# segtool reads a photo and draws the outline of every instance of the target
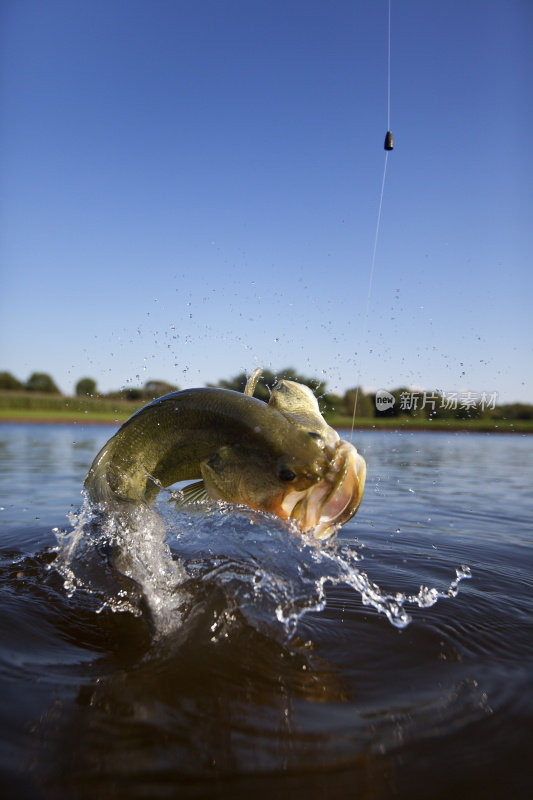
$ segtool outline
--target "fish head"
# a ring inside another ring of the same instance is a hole
[[[316,538],[325,539],[331,536],[337,528],[349,520],[356,512],[362,499],[366,475],[366,462],[352,444],[339,439],[325,471],[320,480],[302,492],[287,493],[283,500],[282,507],[289,517],[295,520],[304,532],[311,531]]]
[[[337,432],[327,424],[320,412],[318,401],[309,386],[285,379],[278,382],[272,389],[268,405],[279,412],[293,425],[315,437],[322,447],[330,450],[330,454],[334,450],[340,438]]]
[[[255,509],[272,512],[282,516],[289,516],[282,511],[283,500],[288,493],[304,493],[319,480],[325,468],[323,452],[311,441],[310,456],[307,460],[294,452],[281,453],[240,443],[221,447],[211,458],[201,464],[202,476],[208,495],[215,499],[247,505]]]
[[[294,520],[303,532],[311,532],[318,538],[327,538],[335,529],[353,516],[361,502],[365,478],[365,462],[352,445],[338,439],[334,447],[326,447],[323,440],[316,437],[314,431],[306,432],[293,427],[286,438],[284,452],[255,449],[242,444],[225,446],[201,465],[202,475],[207,492],[212,498],[245,505],[254,509],[272,513],[281,518]]]
[[[283,509],[294,519],[304,531],[312,530],[317,538],[326,538],[355,514],[362,499],[366,475],[366,463],[353,445],[340,439],[339,434],[322,418],[316,397],[307,385],[288,380],[281,380],[272,389],[269,406],[281,413],[292,426],[314,438],[318,446],[322,448],[326,461],[326,466],[319,480],[302,493],[287,493],[283,502]]]

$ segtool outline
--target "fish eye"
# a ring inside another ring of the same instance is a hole
[[[217,451],[207,462],[208,466],[212,469],[216,471],[221,469],[224,463],[223,459]]]
[[[323,446],[324,442],[322,437],[320,433],[313,431],[307,431],[308,435],[314,439],[319,443],[319,445]]]
[[[291,470],[286,467],[280,467],[278,471],[278,476],[281,481],[288,482],[293,480],[296,478],[296,474]]]

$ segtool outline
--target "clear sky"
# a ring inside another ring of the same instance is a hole
[[[532,359],[533,129],[533,3],[529,0],[391,0],[391,123],[396,147],[389,157],[367,325],[365,312],[384,161],[383,139],[387,128],[387,0],[21,0],[2,0],[0,26],[1,107],[0,198],[1,221],[0,366],[23,380],[33,371],[49,372],[64,392],[72,392],[79,377],[93,376],[102,392],[159,378],[188,388],[262,366],[275,369],[289,366],[326,380],[331,391],[342,391],[360,381],[366,388],[393,388],[403,384],[448,391],[498,391],[501,401],[533,401]]]

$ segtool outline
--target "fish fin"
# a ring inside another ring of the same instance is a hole
[[[190,484],[175,492],[173,492],[169,500],[170,502],[174,502],[178,508],[188,505],[189,503],[202,502],[207,501],[209,498],[203,479]]]
[[[253,396],[256,386],[261,376],[263,369],[259,367],[253,371],[251,375],[248,379],[243,393],[249,396]]]

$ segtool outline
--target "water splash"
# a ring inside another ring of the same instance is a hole
[[[71,597],[79,589],[101,598],[100,612],[107,608],[115,612],[129,611],[138,617],[142,612],[144,604],[148,607],[156,630],[179,625],[186,596],[179,591],[187,576],[180,562],[173,559],[166,541],[166,529],[162,517],[150,508],[139,508],[125,516],[119,514],[101,515],[85,496],[81,510],[68,516],[72,526],[72,531],[55,531],[58,542],[58,555],[54,565],[64,579],[64,588]]]
[[[322,611],[326,605],[327,586],[348,585],[360,595],[363,604],[386,616],[392,625],[402,629],[412,621],[407,606],[428,608],[442,598],[456,597],[460,581],[470,577],[470,569],[464,565],[457,569],[455,579],[443,590],[422,585],[417,594],[386,593],[360,569],[363,557],[357,544],[332,541],[325,544],[302,535],[293,524],[262,513],[220,504],[204,505],[197,511],[177,510],[162,500],[156,510],[145,508],[136,510],[125,518],[117,514],[101,517],[86,499],[81,510],[71,518],[72,530],[58,534],[58,556],[55,565],[63,577],[65,588],[70,595],[80,589],[98,595],[102,602],[100,610],[127,611],[139,615],[147,608],[157,636],[178,630],[202,609],[209,608],[208,628],[213,642],[230,634],[231,626],[243,619],[258,630],[271,636],[291,639],[305,613]],[[224,601],[215,604],[208,602],[215,594]]]

